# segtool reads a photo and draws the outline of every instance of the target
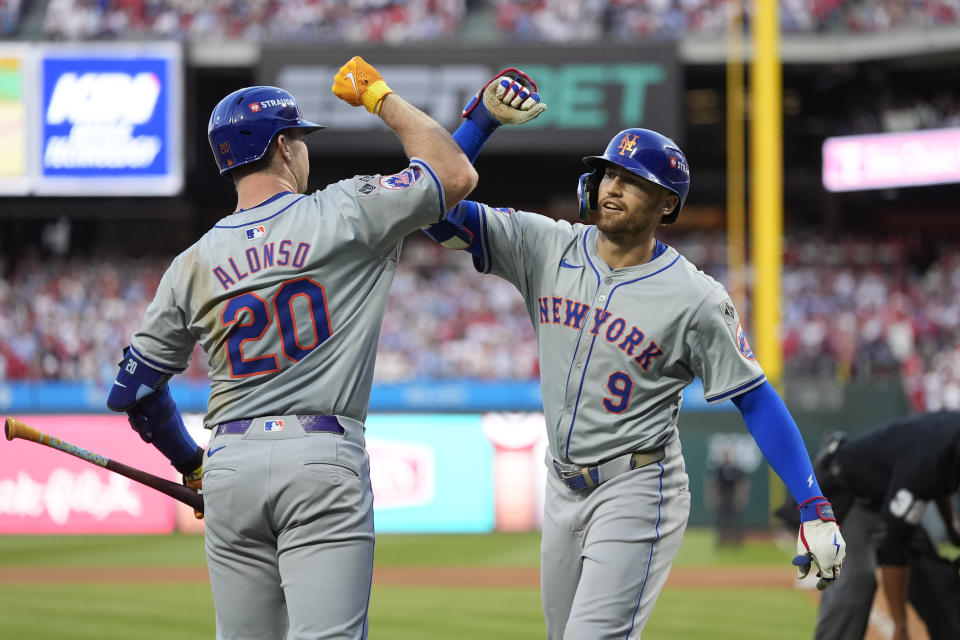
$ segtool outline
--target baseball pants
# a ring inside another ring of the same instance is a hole
[[[261,417],[242,435],[213,435],[203,469],[207,561],[216,613],[218,640],[352,640],[366,638],[374,549],[373,504],[367,453],[362,445],[336,434],[303,432],[295,417],[286,420],[283,432],[266,432]]]
[[[548,474],[541,551],[541,586],[542,602],[549,640],[639,640],[679,547],[690,513],[689,482],[679,440],[667,445],[664,460],[616,476],[592,490],[573,492],[552,471]]]

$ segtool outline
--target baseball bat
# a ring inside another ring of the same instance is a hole
[[[197,490],[116,461],[102,455],[80,447],[40,431],[17,419],[8,417],[5,421],[4,431],[7,440],[19,438],[38,443],[66,453],[116,473],[161,492],[193,508],[196,513],[204,513],[203,496]]]

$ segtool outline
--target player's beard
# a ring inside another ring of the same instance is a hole
[[[619,242],[627,241],[631,239],[641,239],[647,236],[658,223],[660,216],[657,216],[657,221],[653,222],[653,215],[649,212],[642,212],[634,210],[623,210],[615,212],[604,209],[602,202],[597,211],[595,225],[609,239]]]

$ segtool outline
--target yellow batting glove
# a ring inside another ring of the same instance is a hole
[[[331,90],[336,96],[353,106],[363,106],[371,113],[378,115],[386,95],[394,93],[387,85],[378,71],[359,56],[355,56],[338,70]]]
[[[202,494],[202,465],[191,472],[183,475],[183,484],[196,490]],[[202,511],[196,511],[195,509],[194,514],[195,518],[199,519],[203,519],[204,515]]]

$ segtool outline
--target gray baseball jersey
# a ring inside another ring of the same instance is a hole
[[[689,484],[677,428],[683,389],[698,375],[703,381],[706,400],[715,403],[763,384],[765,378],[750,349],[734,307],[723,287],[666,245],[646,264],[611,270],[597,253],[597,227],[554,220],[527,212],[495,209],[479,206],[481,256],[474,261],[478,269],[510,280],[522,293],[537,336],[541,368],[541,385],[548,432],[548,467],[541,550],[541,595],[548,636],[551,640],[638,639],[668,575],[690,515]]]
[[[415,159],[407,169],[390,176],[357,176],[308,195],[282,193],[254,208],[227,216],[172,262],[131,344],[151,365],[174,374],[185,369],[198,340],[209,357],[211,389],[204,425],[213,430],[203,463],[207,561],[217,619],[217,640],[366,639],[374,544],[373,501],[364,431],[380,327],[403,236],[439,219],[445,207],[441,184],[427,164]]]
[[[327,414],[347,416],[362,422],[366,417],[381,323],[403,236],[438,220],[443,209],[442,187],[427,164],[415,159],[406,170],[391,176],[357,176],[308,195],[284,193],[257,207],[227,216],[173,261],[163,278],[131,345],[161,369],[176,374],[186,368],[198,340],[209,358],[211,388],[204,426],[275,413]]]
[[[571,224],[524,211],[512,212],[482,207],[483,270],[511,281],[523,295],[536,332],[541,362],[541,385],[549,435],[550,452],[556,460],[588,465],[625,452],[654,448],[676,438],[682,391],[698,375],[703,381],[705,399],[713,404],[764,383],[765,377],[748,344],[737,313],[725,289],[669,247],[649,263],[611,271],[596,252],[597,228],[591,225]]]

